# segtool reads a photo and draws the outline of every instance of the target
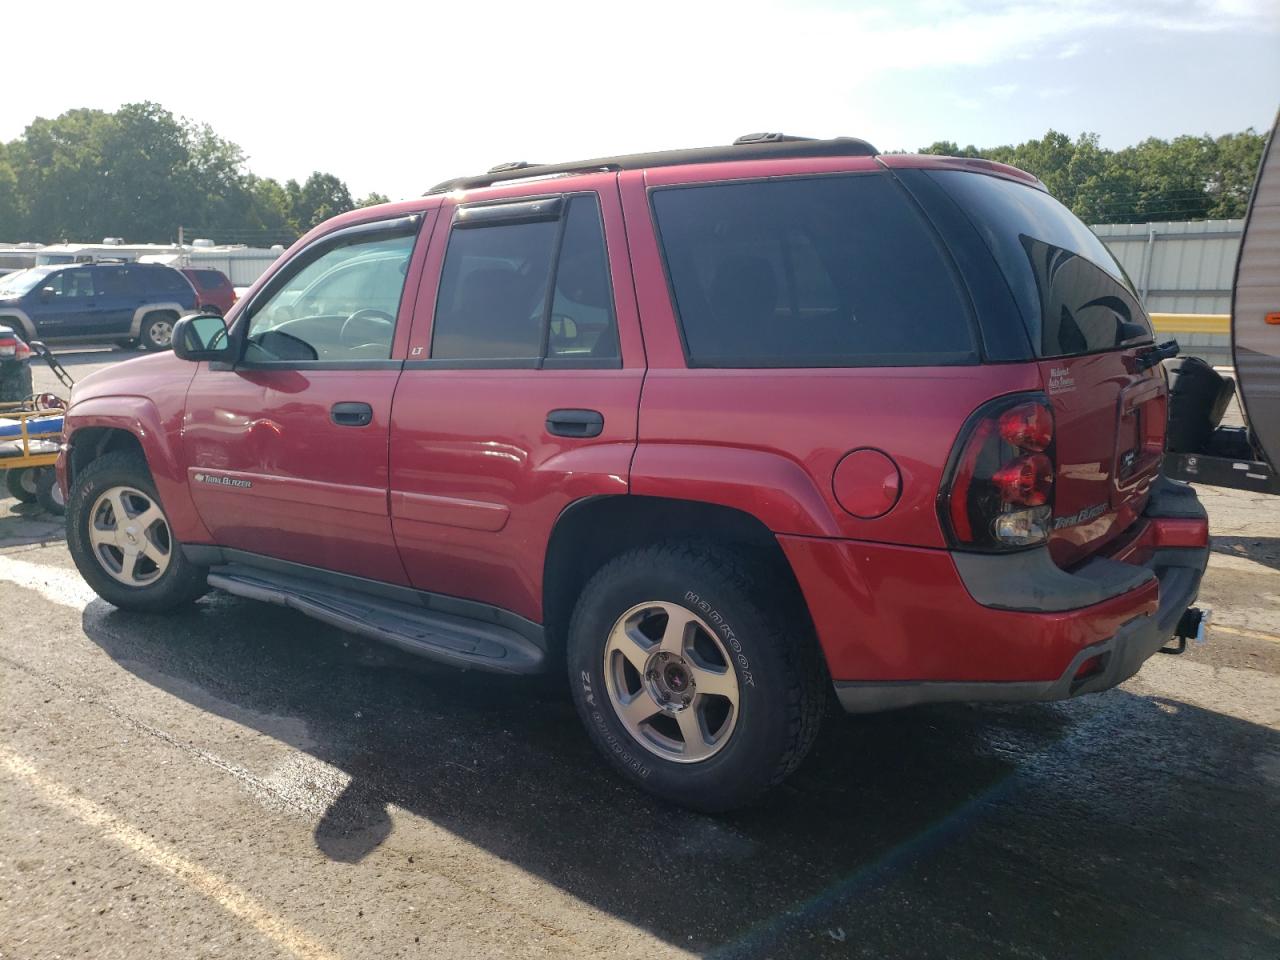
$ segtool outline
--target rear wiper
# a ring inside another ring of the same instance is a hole
[[[1159,344],[1144,348],[1137,355],[1138,369],[1143,370],[1153,367],[1163,361],[1177,356],[1181,350],[1176,340],[1170,340]]]

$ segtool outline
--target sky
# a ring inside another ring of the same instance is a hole
[[[859,135],[883,150],[916,149],[940,139],[989,146],[1042,136],[1047,129],[1098,133],[1104,146],[1121,148],[1144,138],[1270,128],[1280,104],[1280,0],[1064,0],[1036,4],[933,0],[886,3],[647,0],[643,3],[486,0],[460,4],[266,0],[194,5],[132,0],[110,5],[66,0],[55,7],[33,2],[8,3],[2,20],[6,88],[0,98],[0,140],[12,140],[37,116],[51,117],[75,106],[114,109],[126,102],[153,100],[241,145],[256,175],[303,180],[313,169],[335,173],[359,196],[375,190],[396,199],[420,194],[435,182],[515,160],[555,162],[620,153],[725,143],[744,133],[767,130],[815,136]]]

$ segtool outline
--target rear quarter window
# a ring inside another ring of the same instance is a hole
[[[978,230],[1008,282],[1038,356],[1046,358],[1070,356],[1101,352],[1153,339],[1150,323],[1126,274],[1099,238],[1056,199],[1037,188],[996,177],[963,171],[930,171],[928,176],[940,185]]]
[[[653,192],[652,203],[690,366],[777,367],[821,367],[971,363],[978,361],[971,316],[939,241],[899,186],[883,173],[662,188]]]

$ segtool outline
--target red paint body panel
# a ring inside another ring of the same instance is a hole
[[[388,469],[388,432],[392,397],[400,370],[213,370],[203,363],[190,388],[184,431],[184,457],[191,470],[249,481],[251,488],[192,483],[189,489],[215,544],[398,584],[408,583],[392,535],[387,499]],[[373,408],[373,422],[363,427],[336,426],[329,417],[333,403],[362,400]]]
[[[203,524],[190,496],[181,439],[182,421],[187,389],[196,372],[196,367],[166,352],[132,359],[86,377],[77,383],[64,422],[64,438],[71,438],[77,431],[94,427],[124,430],[137,438],[141,444],[161,498],[166,507],[175,535],[185,542],[210,543],[210,534]],[[60,482],[66,490],[66,457],[60,455],[57,466]]]
[[[1041,373],[1054,412],[1057,471],[1055,479],[1054,515],[1058,518],[1088,517],[1054,531],[1049,542],[1052,556],[1060,566],[1070,566],[1099,549],[1133,525],[1145,506],[1150,487],[1158,473],[1163,450],[1167,412],[1167,385],[1158,370],[1139,371],[1132,350],[1040,362]],[[1136,452],[1134,466],[1126,476],[1121,477],[1120,460],[1129,449]]]
[[[949,552],[884,544],[783,536],[778,537],[801,586],[834,680],[1056,681],[1080,649],[1111,637],[1129,619],[1156,611],[1159,591],[1156,582],[1095,606],[1057,613],[1029,613],[999,610],[980,605],[967,593]]]
[[[1036,366],[1027,365],[781,370],[649,370],[640,413],[640,445],[632,473],[634,492],[711,501],[751,512],[777,533],[849,538],[936,547],[946,545],[935,505],[942,474],[961,425],[975,408],[996,395],[1040,388]],[[901,474],[901,494],[893,507],[876,519],[852,516],[839,505],[831,483],[836,467],[848,452],[861,446],[890,451]]]
[[[542,560],[556,520],[570,503],[586,496],[627,494],[627,473],[635,447],[635,414],[643,373],[638,369],[598,370],[473,370],[409,369],[401,378],[392,415],[391,492],[395,538],[412,586],[496,605],[536,621],[542,617]],[[550,409],[587,407],[604,415],[604,433],[588,441],[548,435],[544,421]],[[484,522],[503,513],[510,516],[500,528],[485,529]]]

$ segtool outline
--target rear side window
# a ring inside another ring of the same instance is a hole
[[[1150,341],[1153,335],[1150,323],[1124,270],[1091,230],[1055,199],[1034,187],[995,177],[961,171],[930,171],[928,175],[943,187],[979,231],[1007,279],[1039,357],[1063,357],[1111,350],[1125,345]]]
[[[887,175],[871,174],[669,188],[653,191],[653,204],[690,365],[726,367],[818,367],[971,363],[977,360],[971,317],[937,239],[900,189]]]
[[[191,294],[191,286],[186,279],[179,271],[165,267],[156,267],[142,270],[140,275],[147,287],[154,292],[169,293]]]
[[[442,274],[433,333],[432,360],[527,361],[527,365],[574,366],[617,366],[619,355],[611,288],[598,203],[594,195],[571,196],[560,218],[506,223],[500,217],[452,229]]]
[[[119,267],[115,268],[100,268],[97,285],[102,288],[104,293],[109,296],[125,297],[138,294],[138,288],[132,277],[133,272],[127,267]]]

